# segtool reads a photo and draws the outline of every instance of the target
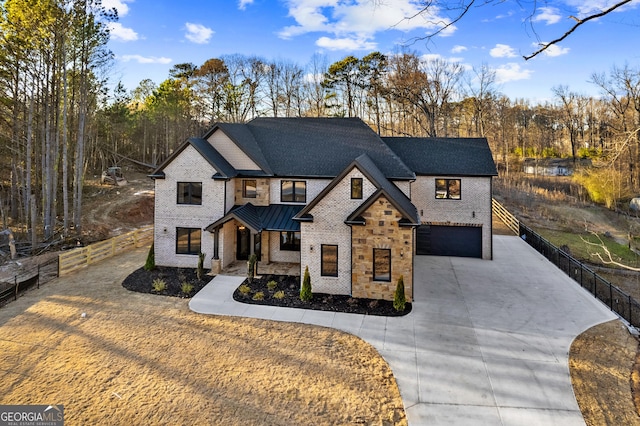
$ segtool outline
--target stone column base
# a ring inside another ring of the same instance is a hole
[[[220,259],[212,259],[211,264],[211,273],[214,274],[220,274],[221,270],[222,270],[221,261]]]

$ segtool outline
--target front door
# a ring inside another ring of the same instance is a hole
[[[239,226],[237,229],[237,241],[236,260],[248,260],[250,253],[251,235],[249,229],[243,226]]]

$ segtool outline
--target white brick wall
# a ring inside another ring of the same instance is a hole
[[[483,259],[491,259],[492,228],[491,219],[491,177],[438,177],[438,179],[461,179],[461,200],[435,199],[435,185],[436,177],[430,176],[419,176],[411,187],[412,201],[417,208],[423,223],[429,223],[433,222],[459,224],[481,224],[483,229]]]
[[[202,230],[201,251],[206,253],[205,265],[210,265],[210,260],[213,255],[213,240],[208,232],[202,229],[223,215],[224,181],[215,181],[210,178],[217,171],[190,145],[181,153],[164,169],[166,179],[155,179],[155,221],[154,240],[155,260],[157,265],[183,267],[197,267],[198,255],[176,255],[176,227],[198,228]],[[177,205],[177,182],[201,182],[203,195],[202,205]]]
[[[375,192],[376,188],[357,168],[347,175],[321,200],[316,204],[310,212],[314,218],[313,222],[301,222],[301,229],[303,233],[300,259],[302,272],[308,265],[310,274],[313,291],[332,294],[351,294],[351,227],[343,223],[347,217]],[[327,277],[321,276],[321,244],[338,245],[338,277]],[[363,199],[351,199],[351,178],[363,178]]]

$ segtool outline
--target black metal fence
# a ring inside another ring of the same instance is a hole
[[[565,252],[555,246],[528,227],[520,223],[519,228],[519,234],[525,241],[558,267],[611,309],[635,327],[640,327],[640,303],[623,291],[600,276],[588,267]]]
[[[57,277],[58,261],[57,257],[45,263],[40,264],[28,269],[22,270],[19,274],[15,275],[8,280],[0,281],[0,307],[13,300],[14,301],[23,293],[27,290],[33,287],[39,288],[41,284],[45,283],[56,277]]]

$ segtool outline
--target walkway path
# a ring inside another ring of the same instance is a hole
[[[233,301],[232,292],[242,281],[242,277],[218,276],[191,300],[189,306],[194,312],[249,317],[313,324],[339,329],[359,336],[374,346],[390,365],[399,386],[410,425],[585,425],[571,387],[568,364],[569,348],[575,337],[592,326],[617,317],[518,237],[494,236],[494,260],[422,256],[415,260],[416,293],[412,312],[405,317],[392,318],[302,310],[244,304]]]

